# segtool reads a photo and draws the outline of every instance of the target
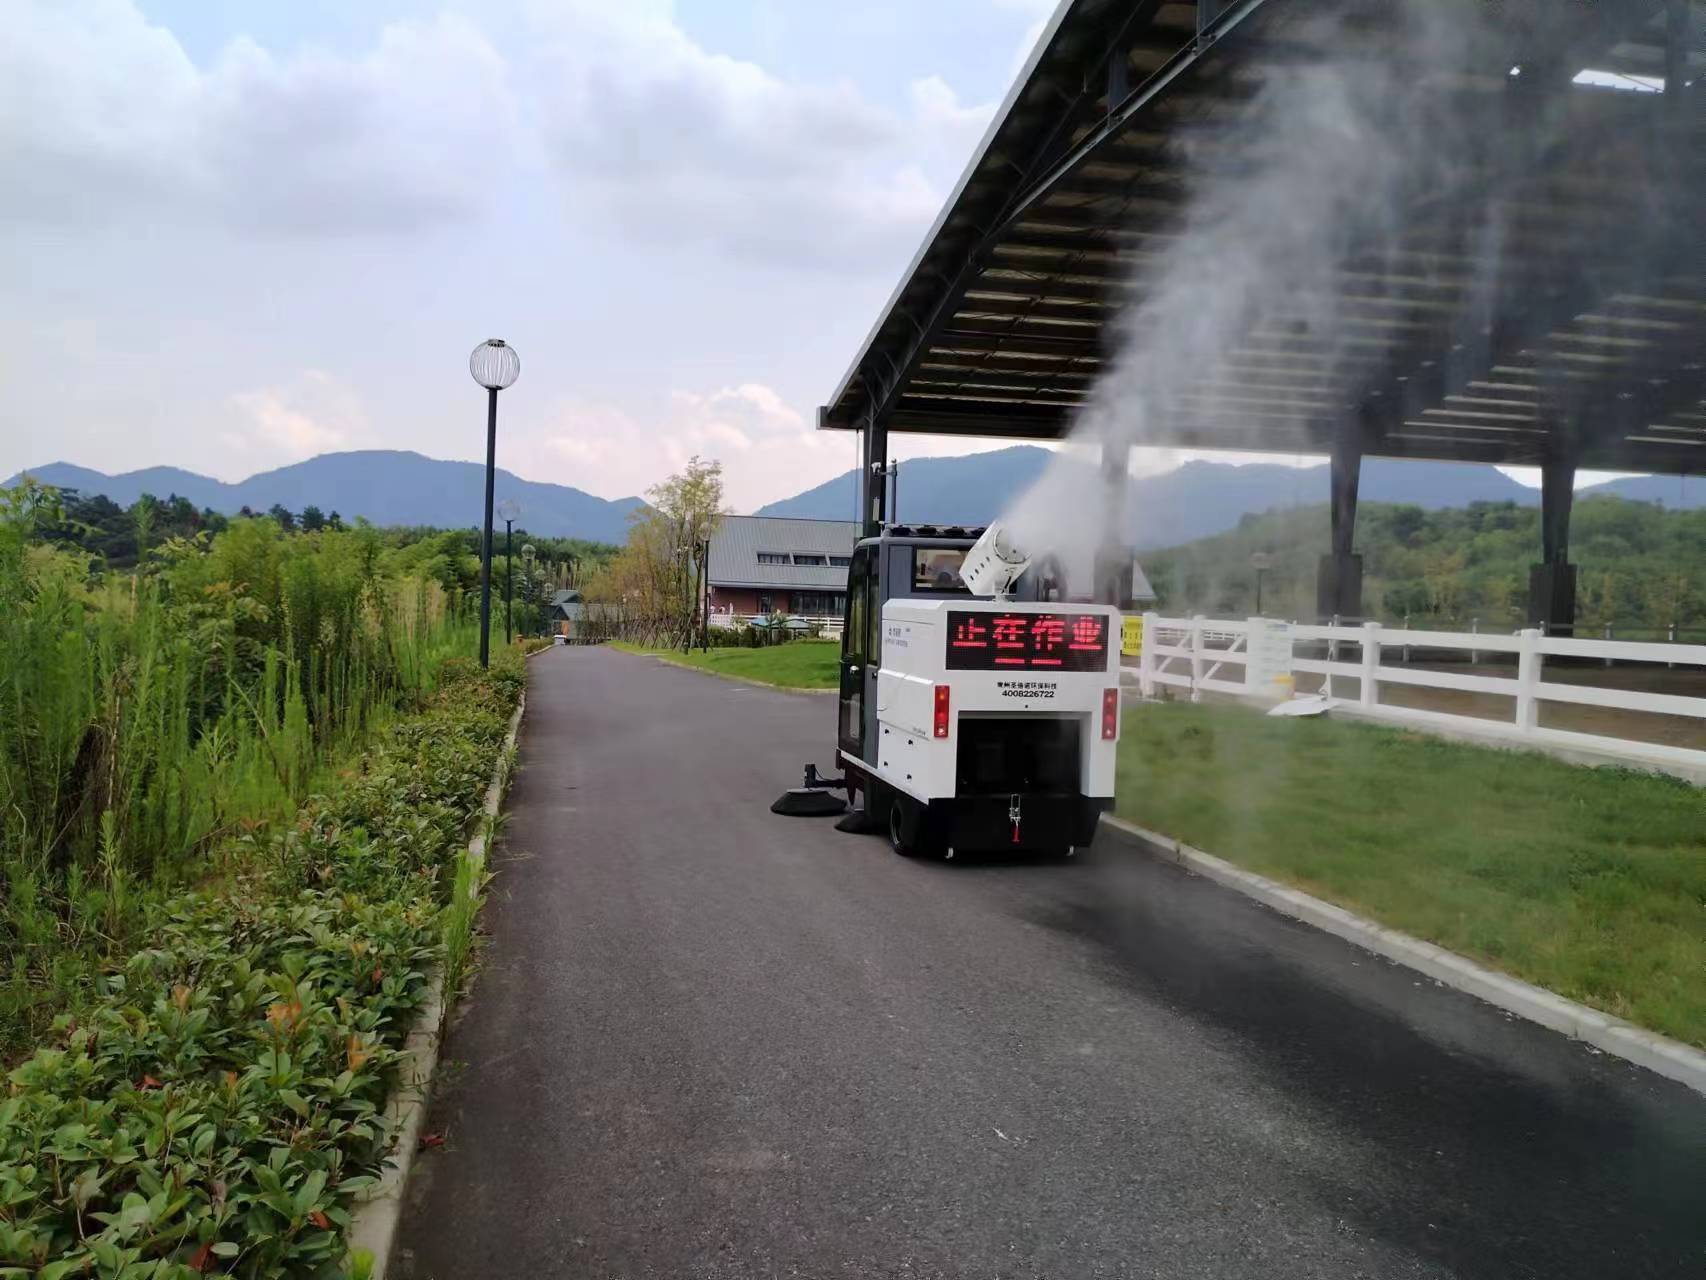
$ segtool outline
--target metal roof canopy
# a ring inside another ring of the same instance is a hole
[[[1473,67],[1435,78],[1486,126],[1451,186],[1420,198],[1388,239],[1347,256],[1331,282],[1341,322],[1333,335],[1318,335],[1270,315],[1236,337],[1193,389],[1157,419],[1145,442],[1177,447],[1322,454],[1349,437],[1366,454],[1531,465],[1562,457],[1581,467],[1678,474],[1706,469],[1706,243],[1689,222],[1706,186],[1706,116],[1691,82],[1703,67],[1700,9],[1689,0],[1503,0],[1498,42],[1476,42]],[[1324,55],[1303,36],[1310,0],[1064,0],[858,357],[818,419],[821,428],[1062,439],[1117,346],[1121,316],[1145,297],[1146,279],[1180,235],[1197,163],[1236,162],[1240,112],[1268,66]],[[1394,21],[1392,0],[1351,0],[1340,31],[1375,40]],[[1585,68],[1664,80],[1667,92],[1633,92],[1574,83]],[[1566,125],[1542,155],[1525,145],[1541,107]],[[1504,234],[1497,267],[1485,257],[1485,211],[1499,206]]]

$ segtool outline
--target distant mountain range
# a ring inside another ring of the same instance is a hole
[[[1328,501],[1328,468],[1191,461],[1170,473],[1131,479],[1126,506],[1128,539],[1141,550],[1172,546],[1232,529],[1245,514]],[[961,457],[919,459],[900,464],[898,505],[900,520],[980,524],[994,518],[1032,485],[1057,456],[1036,446],[1021,446]],[[1361,501],[1412,504],[1431,510],[1484,501],[1538,505],[1540,493],[1487,465],[1366,459],[1359,488]],[[1634,477],[1580,489],[1578,499],[1601,493],[1676,507],[1706,507],[1706,482],[1697,479],[1680,486],[1676,477]],[[843,519],[856,516],[853,471],[829,482],[760,509],[758,515]]]
[[[41,482],[108,497],[126,507],[146,492],[160,498],[174,495],[230,515],[245,506],[261,513],[278,503],[296,513],[309,504],[381,525],[478,526],[483,502],[483,468],[480,464],[436,460],[405,450],[330,453],[230,484],[178,468],[159,467],[113,475],[59,462],[29,470]],[[1245,514],[1328,501],[1328,468],[1192,461],[1172,472],[1130,480],[1126,536],[1140,549],[1172,546],[1232,529]],[[983,524],[998,515],[1035,482],[1057,455],[1032,445],[965,456],[914,460],[899,468],[899,514],[904,520]],[[1540,494],[1488,466],[1370,459],[1364,463],[1360,494],[1364,501],[1412,504],[1436,510],[1485,500],[1537,504]],[[495,496],[515,499],[524,509],[518,523],[532,533],[619,543],[626,539],[628,513],[643,503],[636,497],[608,501],[567,486],[529,481],[499,469]],[[755,514],[844,520],[855,517],[854,471],[760,510]],[[1706,507],[1706,481],[1680,485],[1675,477],[1636,477],[1582,489],[1577,497],[1603,493],[1675,507]]]
[[[174,467],[158,467],[112,475],[66,463],[54,463],[28,470],[41,483],[105,496],[126,507],[145,493],[161,498],[176,494],[201,507],[233,515],[245,506],[262,513],[278,503],[295,513],[312,504],[328,514],[335,510],[348,521],[360,516],[377,525],[432,525],[442,527],[478,527],[484,503],[484,466],[476,463],[437,460],[409,451],[358,451],[325,454],[231,484]],[[609,501],[568,486],[528,481],[499,468],[495,482],[495,500],[513,499],[523,508],[518,523],[534,534],[620,543],[627,538],[627,514],[643,503],[637,496]],[[22,477],[16,475],[4,483],[9,487]]]

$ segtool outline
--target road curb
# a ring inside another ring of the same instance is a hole
[[[1706,1094],[1706,1052],[1490,969],[1449,950],[1376,923],[1347,910],[1242,868],[1164,835],[1109,815],[1102,822],[1149,854],[1177,864],[1280,912],[1510,1012]]]
[[[371,1256],[370,1280],[383,1280],[389,1265],[403,1206],[403,1193],[419,1147],[446,1017],[443,967],[434,970],[418,1017],[406,1037],[399,1063],[399,1082],[384,1110],[387,1127],[395,1136],[392,1150],[376,1184],[356,1200],[346,1241],[350,1256],[360,1249]],[[493,770],[477,830],[467,845],[467,854],[479,870],[486,860],[487,833],[500,809],[527,697],[523,689]]]

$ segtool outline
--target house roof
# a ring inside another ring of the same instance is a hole
[[[860,534],[860,526],[855,522],[726,515],[719,518],[710,539],[709,582],[713,587],[788,588],[835,591],[846,589],[847,567],[826,564],[819,566],[759,563],[759,553],[819,555],[849,557]]]

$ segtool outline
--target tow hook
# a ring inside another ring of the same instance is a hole
[[[1019,793],[1014,793],[1010,795],[1008,810],[1008,819],[1013,828],[1012,843],[1016,844],[1020,843],[1021,802]]]

